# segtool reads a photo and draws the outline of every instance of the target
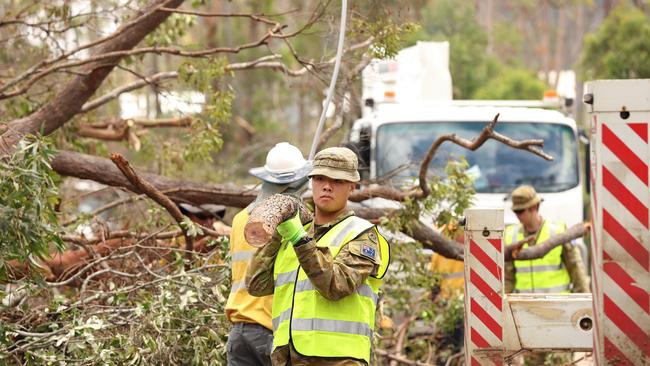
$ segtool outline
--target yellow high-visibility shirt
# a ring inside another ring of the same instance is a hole
[[[431,259],[431,270],[433,273],[441,276],[440,289],[440,298],[449,299],[453,294],[462,293],[464,289],[464,262],[457,260],[447,258],[434,252]]]
[[[244,226],[246,225],[249,215],[246,208],[237,214],[233,219],[230,237],[230,253],[232,261],[231,269],[232,281],[232,286],[226,306],[226,315],[229,321],[233,323],[241,322],[250,323],[256,323],[272,330],[271,314],[272,300],[272,295],[261,297],[255,297],[249,294],[245,285],[245,280],[246,272],[249,262],[256,250],[256,248],[248,244],[244,237]]]

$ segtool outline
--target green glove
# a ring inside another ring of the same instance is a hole
[[[295,216],[283,222],[277,226],[277,231],[281,236],[285,240],[291,242],[292,245],[294,245],[308,233],[304,229],[299,216],[299,212],[297,212]]]

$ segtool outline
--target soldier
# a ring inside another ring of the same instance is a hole
[[[226,306],[226,316],[233,325],[227,343],[228,366],[239,366],[272,365],[270,356],[273,338],[272,331],[271,312],[272,296],[254,297],[247,292],[244,282],[247,266],[256,248],[247,243],[244,237],[244,227],[253,208],[263,200],[271,195],[279,193],[292,195],[299,198],[306,189],[308,181],[307,173],[311,170],[311,165],[306,161],[298,148],[285,142],[278,144],[268,152],[265,166],[251,169],[250,174],[255,176],[262,180],[261,191],[254,202],[236,215],[233,219],[230,240],[230,253],[232,261],[232,287]]]
[[[356,216],[347,207],[347,200],[359,179],[357,156],[347,148],[335,147],[320,151],[315,157],[311,173],[315,211],[314,220],[303,227],[297,215],[278,226],[275,240],[258,250],[250,263],[246,280],[249,292],[255,296],[274,295],[272,308],[274,336],[273,365],[369,365],[379,286],[389,264],[389,246],[374,225]]]
[[[566,243],[553,249],[542,258],[531,260],[519,260],[506,267],[505,273],[506,285],[506,292],[537,293],[589,292],[589,282],[581,256],[578,248],[571,243]],[[535,245],[556,234],[566,231],[566,223],[546,220],[539,214],[539,207],[542,200],[532,186],[523,185],[515,189],[511,195],[513,211],[517,216],[521,224],[509,225],[504,232],[504,244],[509,245],[517,242],[531,235],[536,235]],[[526,243],[523,248],[529,247]]]
[[[507,262],[505,268],[505,292],[532,293],[552,293],[589,292],[589,282],[579,250],[570,242],[554,248],[542,258],[531,260],[517,260],[513,262]],[[562,222],[554,222],[544,219],[539,213],[539,207],[542,200],[532,186],[524,185],[515,189],[511,195],[513,211],[521,223],[506,227],[504,234],[504,245],[513,244],[531,235],[536,235],[535,244],[542,243],[550,237],[566,230],[566,224]],[[539,352],[527,356],[522,359],[516,359],[514,364],[536,365],[548,365],[567,364],[570,360],[570,355],[566,353],[559,353]],[[525,243],[523,249],[529,246]]]

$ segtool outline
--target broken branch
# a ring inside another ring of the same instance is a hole
[[[420,166],[419,176],[420,188],[422,192],[422,197],[426,197],[431,193],[427,183],[426,176],[429,165],[439,146],[446,141],[450,141],[469,150],[474,151],[483,145],[483,143],[489,139],[493,139],[517,149],[526,150],[547,160],[553,160],[553,158],[539,149],[543,147],[544,142],[540,139],[533,139],[521,141],[516,141],[509,138],[494,131],[494,128],[498,120],[499,114],[497,114],[492,121],[488,123],[476,139],[470,141],[466,139],[459,137],[455,134],[449,134],[440,136],[433,142]]]
[[[570,241],[583,236],[590,232],[591,223],[579,223],[558,234],[554,235],[541,243],[527,248],[520,251],[519,254],[514,257],[515,260],[527,260],[541,258],[545,256],[552,249],[561,244],[570,243]]]
[[[137,175],[129,163],[122,155],[115,153],[111,154],[111,159],[129,181],[138,189],[139,193],[144,193],[166,209],[178,224],[182,231],[185,238],[186,246],[186,258],[188,262],[185,266],[188,266],[192,256],[193,246],[193,237],[189,235],[184,223],[184,216],[179,209],[174,203],[151,184],[138,177]]]

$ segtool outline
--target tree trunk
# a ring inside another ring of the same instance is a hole
[[[154,174],[144,173],[136,170],[137,174],[152,184],[159,190],[165,192],[174,202],[186,202],[198,205],[205,203],[211,203],[234,207],[245,207],[255,199],[257,191],[247,190],[234,186],[211,184],[203,184],[190,181],[172,179]],[[93,180],[100,183],[111,186],[123,187],[137,193],[142,193],[132,185],[109,159],[73,152],[60,152],[52,162],[52,169],[61,175]]]
[[[48,135],[62,126],[76,115],[81,109],[84,103],[91,97],[122,58],[117,56],[113,58],[88,63],[79,70],[80,74],[63,86],[60,92],[47,103],[29,116],[9,122],[6,130],[0,137],[0,156],[10,154],[18,141],[28,134],[37,134],[41,133]],[[127,28],[122,27],[116,31],[117,35],[99,46],[92,56],[132,49],[144,38],[166,20],[170,12],[153,10],[161,5],[168,8],[177,8],[184,0],[155,0],[140,12],[130,21],[135,22]]]

